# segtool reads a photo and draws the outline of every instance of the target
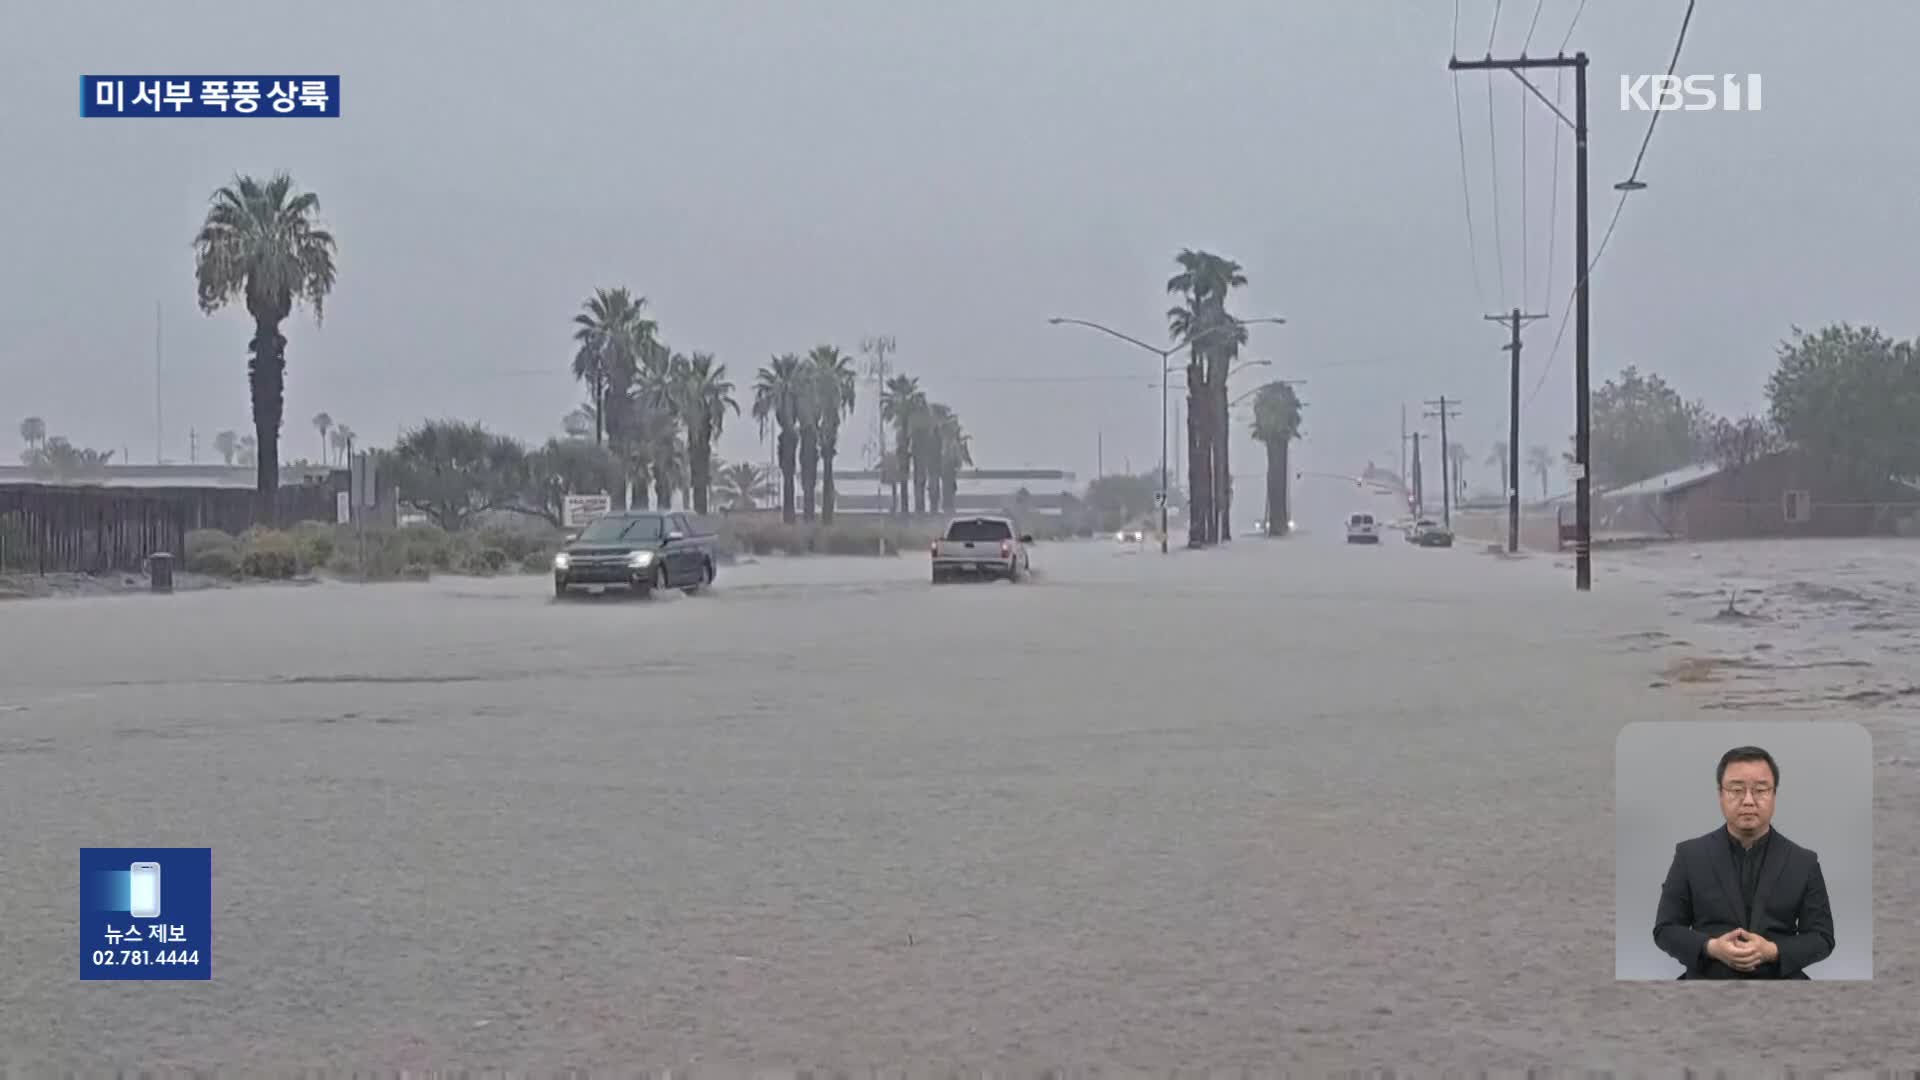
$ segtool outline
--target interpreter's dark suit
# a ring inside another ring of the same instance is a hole
[[[1661,891],[1653,934],[1656,944],[1685,967],[1680,979],[1808,979],[1804,969],[1831,956],[1835,944],[1834,925],[1826,886],[1816,854],[1773,830],[1764,838],[1764,849],[1757,854],[1739,851],[1729,831],[1725,828],[1679,843]],[[1738,927],[1761,936],[1778,946],[1779,958],[1745,974],[1707,956],[1706,942]]]

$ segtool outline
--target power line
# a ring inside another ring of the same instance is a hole
[[[1486,307],[1482,269],[1477,252],[1477,230],[1474,224],[1467,157],[1464,136],[1464,122],[1457,74],[1453,80],[1453,92],[1456,116],[1456,127],[1470,259],[1476,296],[1482,307]],[[1452,55],[1458,56],[1460,0],[1455,0]]]
[[[1545,5],[1545,0],[1538,0],[1526,37],[1521,48],[1521,53],[1524,55],[1533,37]]]
[[[1587,0],[1581,0],[1562,40],[1559,50],[1563,54],[1586,6]]]
[[[1568,317],[1579,288],[1590,276],[1605,251],[1619,221],[1628,196],[1639,187],[1639,175],[1660,111],[1656,110],[1652,115],[1628,179],[1619,185],[1620,197],[1600,242],[1562,312],[1561,324],[1547,363],[1528,398],[1529,405],[1542,388],[1553,367],[1568,324]],[[1666,73],[1670,79],[1676,70],[1697,0],[1689,0]],[[1575,23],[1586,3],[1582,0],[1581,8],[1576,11]]]
[[[1497,272],[1501,299],[1505,298],[1504,256],[1500,225],[1500,209],[1497,156],[1497,126],[1495,120],[1493,80],[1493,74],[1490,70],[1487,74],[1487,94],[1489,125],[1490,176],[1492,195],[1492,220]]]
[[[1488,54],[1491,55],[1494,43],[1502,5],[1502,0],[1496,0],[1490,27],[1487,49]]]

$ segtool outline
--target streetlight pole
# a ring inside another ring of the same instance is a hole
[[[1160,545],[1162,555],[1169,553],[1169,512],[1170,475],[1168,468],[1169,361],[1172,355],[1221,331],[1253,324],[1285,324],[1287,319],[1276,317],[1245,319],[1230,318],[1228,322],[1214,325],[1197,334],[1192,334],[1164,350],[1101,324],[1086,320],[1056,316],[1048,319],[1049,325],[1075,325],[1092,329],[1133,345],[1158,356],[1161,363],[1161,450],[1160,461],[1161,483],[1157,497],[1160,513]]]

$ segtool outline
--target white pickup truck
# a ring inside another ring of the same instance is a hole
[[[937,584],[962,578],[1019,580],[1031,570],[1026,546],[1032,542],[1032,536],[1018,534],[1011,518],[1000,516],[969,516],[952,519],[942,539],[934,540],[931,546],[932,581]]]

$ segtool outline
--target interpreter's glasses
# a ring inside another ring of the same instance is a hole
[[[1774,788],[1769,785],[1758,785],[1749,787],[1745,785],[1728,785],[1721,788],[1723,794],[1737,801],[1744,799],[1750,793],[1756,801],[1764,801],[1772,796]]]

